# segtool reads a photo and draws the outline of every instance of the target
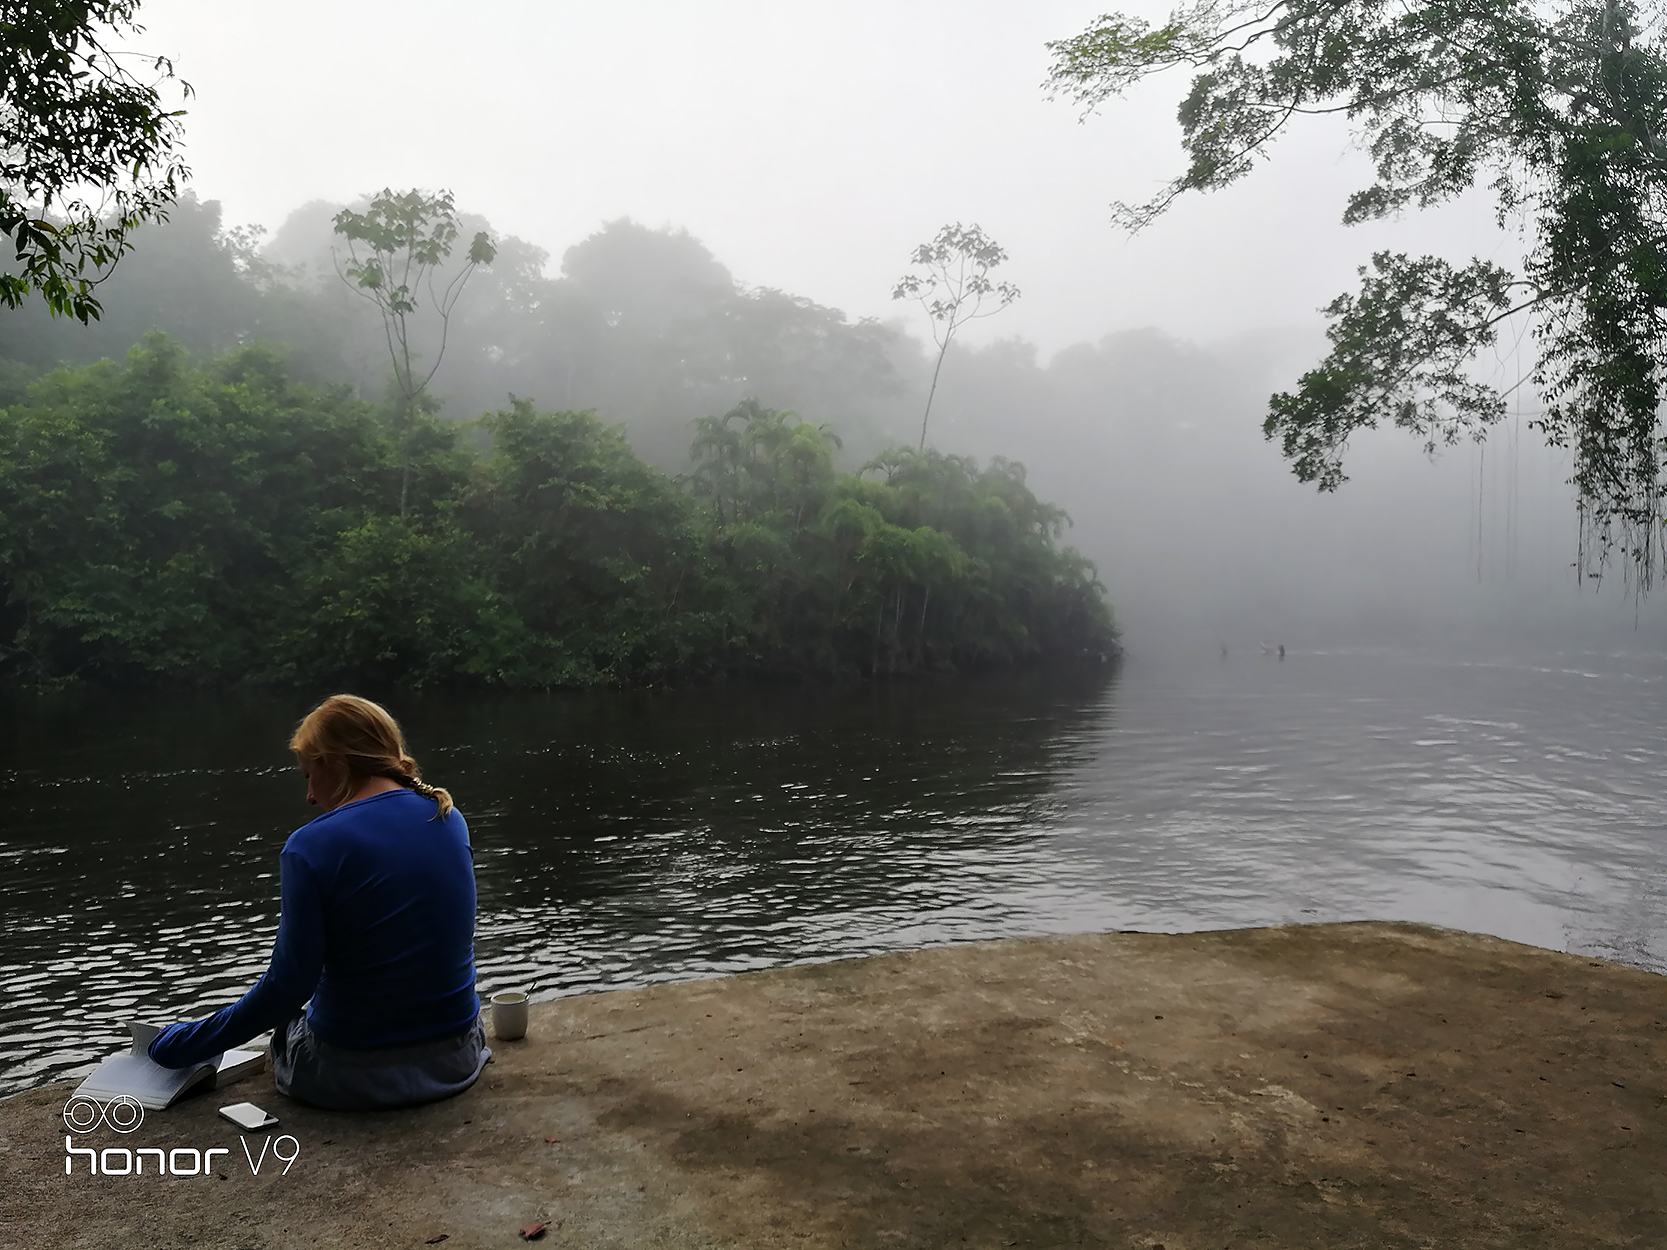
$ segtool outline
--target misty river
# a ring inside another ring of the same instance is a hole
[[[451,787],[471,826],[479,893],[479,989],[531,987],[538,998],[994,936],[1109,929],[1178,930],[1362,918],[1420,919],[1667,971],[1667,733],[1661,724],[1667,657],[1637,652],[1439,655],[1391,650],[1294,651],[1283,661],[1254,649],[1101,667],[851,686],[726,686],[670,692],[390,698],[431,781]],[[237,693],[161,697],[90,692],[12,700],[0,729],[0,860],[6,885],[0,963],[0,1093],[73,1074],[121,1044],[121,1018],[189,1018],[229,1002],[262,972],[277,919],[277,854],[287,833],[309,816],[284,740],[307,700]]]

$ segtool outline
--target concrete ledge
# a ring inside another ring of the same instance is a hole
[[[403,1113],[326,1114],[279,1097],[265,1076],[152,1116],[126,1139],[102,1129],[78,1145],[230,1149],[208,1177],[64,1173],[63,1084],[0,1102],[0,1243],[9,1246],[419,1247],[444,1235],[446,1250],[517,1245],[519,1225],[548,1222],[542,1245],[598,1247],[1238,1247],[1538,1247],[1667,1245],[1667,977],[1435,927],[1367,922],[1179,935],[1109,934],[980,943],[539,1004],[528,1040],[503,1044],[475,1090],[447,1102]],[[256,1176],[216,1106],[248,1098],[277,1112],[300,1154],[285,1176],[267,1159]]]

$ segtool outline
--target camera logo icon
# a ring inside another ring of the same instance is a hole
[[[139,1128],[144,1118],[144,1109],[137,1099],[127,1094],[117,1095],[104,1104],[89,1096],[77,1094],[66,1103],[62,1113],[65,1124],[74,1133],[86,1134],[102,1123],[117,1133],[128,1134]]]

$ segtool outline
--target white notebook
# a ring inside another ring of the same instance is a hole
[[[126,1022],[133,1040],[130,1050],[108,1057],[77,1087],[75,1094],[105,1101],[123,1094],[132,1097],[148,1110],[160,1110],[172,1105],[187,1093],[199,1088],[217,1088],[231,1083],[246,1075],[264,1070],[266,1059],[265,1051],[231,1049],[186,1069],[163,1068],[148,1057],[148,1046],[161,1027],[135,1022]]]

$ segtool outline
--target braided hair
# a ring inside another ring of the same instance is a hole
[[[354,695],[338,694],[326,698],[300,722],[288,745],[299,758],[314,760],[330,755],[345,761],[347,772],[345,798],[365,777],[383,777],[437,803],[435,818],[444,820],[455,805],[448,791],[422,781],[416,759],[409,755],[401,730],[392,716],[380,705]]]

